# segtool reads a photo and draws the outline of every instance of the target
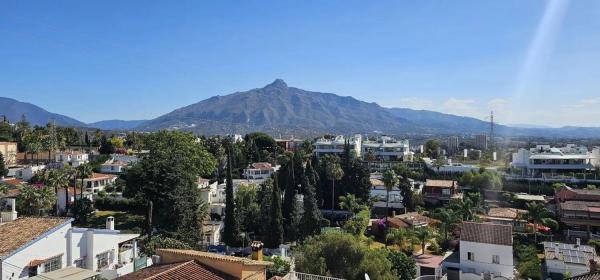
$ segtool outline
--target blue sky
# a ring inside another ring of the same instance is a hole
[[[502,123],[600,126],[600,0],[568,0],[428,1],[80,1],[5,1],[0,2],[0,95],[33,103],[52,111],[68,115],[87,122],[105,119],[141,119],[152,118],[209,97],[263,86],[282,77],[290,86],[351,96],[382,105],[435,110],[483,118],[493,108]]]

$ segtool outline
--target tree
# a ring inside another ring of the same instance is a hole
[[[7,169],[5,165],[5,161],[4,157],[2,153],[0,153],[0,179],[2,179],[7,175],[8,175],[9,170]]]
[[[196,142],[196,137],[190,133],[175,131],[162,131],[146,135],[145,147],[149,150],[148,154],[143,155],[138,162],[129,169],[125,175],[127,196],[133,197],[146,204],[153,202],[152,221],[149,228],[154,228],[160,234],[179,239],[193,246],[197,244],[201,225],[198,218],[200,202],[197,186],[198,176],[207,176],[213,173],[216,166],[215,160],[206,150],[202,144]]]
[[[406,279],[414,279],[416,275],[416,264],[414,259],[406,254],[402,252],[398,251],[386,250],[387,259],[391,262],[393,271],[399,280]]]
[[[27,153],[31,154],[31,161],[29,162],[33,162],[33,156],[39,152],[41,148],[41,141],[40,136],[38,132],[33,132],[26,135],[23,141],[24,143],[24,147]]]
[[[543,225],[555,229],[558,227],[557,221],[553,219],[553,215],[551,211],[546,208],[542,203],[531,202],[526,204],[528,212],[524,217],[528,220],[534,222],[534,237],[537,244],[538,225]]]
[[[283,258],[279,256],[273,256],[271,257],[265,257],[265,261],[269,261],[273,263],[273,265],[267,267],[266,271],[267,277],[267,279],[272,279],[272,277],[277,276],[283,277],[288,274],[291,268],[291,263]]]
[[[35,215],[39,216],[46,215],[52,208],[56,200],[56,195],[52,189],[43,185],[35,185],[23,184],[18,186],[20,192],[16,200],[17,202],[17,211],[26,215]]]
[[[326,155],[324,161],[325,159],[326,169],[326,173],[327,179],[331,180],[332,186],[332,195],[331,200],[332,198],[331,210],[334,210],[335,202],[335,182],[336,180],[340,180],[344,174],[344,173],[339,163],[339,158],[336,156]]]
[[[356,198],[356,196],[352,194],[347,194],[347,195],[339,197],[339,205],[340,209],[348,211],[354,214],[356,214],[365,209],[368,208],[364,205],[363,205],[361,200]]]
[[[311,180],[309,177],[313,176],[314,171],[312,167],[311,161],[307,161],[305,176],[302,179],[302,186],[305,191],[303,202],[304,212],[301,219],[301,234],[303,239],[313,235],[319,234],[321,229],[320,225],[321,217],[321,213],[318,207],[315,192],[315,187],[311,184]]]
[[[260,229],[260,205],[257,203],[258,199],[258,189],[256,185],[252,184],[241,188],[239,188],[235,194],[236,215],[238,219],[238,224],[240,228],[240,232],[245,233],[253,232],[254,233],[258,233]]]
[[[149,256],[154,255],[157,249],[161,248],[162,249],[192,249],[191,246],[179,240],[171,238],[166,236],[160,235],[153,235],[150,239],[146,238],[142,239],[142,252]]]
[[[78,224],[87,224],[93,213],[94,209],[93,204],[92,206],[92,201],[86,198],[82,199],[80,199],[74,206],[72,212],[73,212],[73,216]]]
[[[392,229],[386,234],[385,239],[385,243],[387,247],[388,242],[394,245],[399,245],[400,249],[406,252],[413,252],[413,244],[416,244],[416,238],[413,231],[408,230],[403,228],[398,229]]]
[[[64,187],[66,196],[65,199],[65,216],[69,209],[69,197],[68,190],[69,178],[67,172],[63,169],[55,169],[47,172],[47,176],[45,176],[44,184],[49,187],[54,189],[55,194],[58,194],[58,190]],[[60,215],[59,214],[59,206],[56,202],[56,216]]]
[[[106,155],[114,153],[116,149],[112,142],[108,140],[106,136],[104,135],[102,135],[100,139],[100,146],[98,152],[99,150],[100,154],[106,154]]]
[[[438,152],[439,146],[440,148],[440,143],[436,140],[430,139],[432,140],[428,140],[425,144],[424,151],[427,156],[431,158],[437,158],[439,154]]]
[[[522,245],[516,248],[516,253],[518,261],[517,271],[519,272],[520,279],[524,279],[541,280],[542,278],[541,264],[537,254],[536,248],[533,245],[527,246]]]
[[[276,176],[275,176],[272,189],[271,190],[271,205],[270,210],[269,221],[270,229],[267,237],[265,241],[265,247],[270,248],[277,248],[283,241],[283,219],[281,205],[281,196]]]
[[[356,236],[363,236],[366,229],[369,224],[370,212],[368,209],[363,209],[351,218],[347,220],[344,224],[342,228],[347,232],[352,234]]]
[[[444,240],[447,241],[448,239],[448,233],[454,229],[457,224],[461,221],[461,217],[451,209],[443,208],[437,208],[432,214],[433,218],[440,220],[440,228],[444,235]]]
[[[228,145],[227,175],[226,182],[226,187],[225,191],[226,199],[225,218],[224,223],[224,230],[222,238],[225,243],[229,245],[234,245],[238,243],[239,232],[239,228],[235,214],[235,205],[233,189],[233,181],[231,173],[232,172],[231,149]]]
[[[304,242],[294,251],[296,271],[300,272],[347,279],[363,279],[366,272],[371,279],[396,279],[391,271],[392,265],[381,250],[375,250],[371,249],[363,242],[356,237],[350,234],[342,232],[329,232],[310,237]]]
[[[382,180],[386,189],[386,225],[387,223],[387,218],[389,215],[389,194],[398,183],[399,182],[398,177],[395,173],[395,171],[391,169],[389,169],[385,171],[383,175]]]
[[[87,164],[82,164],[77,167],[76,170],[76,177],[80,179],[81,181],[80,188],[80,199],[83,199],[83,194],[85,186],[84,185],[84,180],[93,176],[93,169],[91,165],[86,163]]]
[[[51,162],[51,153],[58,149],[59,145],[59,141],[57,136],[56,127],[53,122],[48,122],[46,126],[46,130],[47,132],[43,139],[42,144],[42,146],[43,150],[48,152],[48,161]]]
[[[428,227],[419,227],[414,230],[414,236],[415,236],[417,240],[419,240],[421,246],[421,250],[422,254],[425,254],[425,248],[427,243],[429,242],[433,239],[435,235],[433,231]]]

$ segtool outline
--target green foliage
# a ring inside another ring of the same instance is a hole
[[[336,205],[335,200],[335,182],[341,179],[344,174],[344,172],[340,165],[339,161],[339,157],[332,155],[325,155],[323,159],[324,165],[324,171],[326,179],[331,182],[331,196],[330,194],[331,200],[331,209],[334,209],[335,205]]]
[[[391,271],[392,266],[383,252],[369,249],[367,245],[352,235],[347,233],[333,231],[317,235],[309,238],[296,249],[294,253],[296,260],[296,270],[300,272],[349,279],[364,279],[364,274],[368,273],[371,279],[396,279]]]
[[[157,248],[158,249],[193,249],[189,245],[181,241],[166,236],[158,235],[153,235],[150,239],[146,238],[141,240],[142,245],[141,248],[142,252],[147,256],[151,256],[155,254]]]
[[[77,201],[77,202],[73,208],[73,213],[76,223],[82,224],[86,224],[92,216],[94,209],[92,202],[89,199],[85,198]]]
[[[231,148],[228,147],[228,152],[226,186],[225,192],[226,196],[226,206],[225,210],[224,231],[222,237],[222,241],[226,244],[232,246],[237,245],[239,237],[239,226],[236,217],[236,212],[233,189],[232,171]]]
[[[270,248],[276,248],[283,243],[283,219],[281,207],[281,196],[276,176],[271,191],[271,201],[270,206],[269,225],[268,234],[265,238],[265,247]]]
[[[0,153],[0,178],[5,176],[7,175],[9,170],[7,169],[5,165],[5,161],[4,157],[2,153]]]
[[[389,250],[386,250],[386,256],[392,265],[393,274],[397,276],[397,279],[414,279],[416,274],[416,264],[413,258],[402,252]]]
[[[26,184],[22,185],[19,185],[20,192],[16,199],[17,203],[17,211],[25,215],[47,215],[54,205],[57,199],[55,192],[49,187],[41,185],[33,185]]]
[[[265,261],[269,261],[273,263],[273,265],[272,266],[268,266],[266,270],[267,275],[267,279],[270,279],[275,276],[279,276],[282,277],[288,274],[291,268],[291,266],[290,262],[286,260],[279,256],[277,256],[267,257],[269,256],[265,257]]]
[[[436,140],[431,139],[431,140],[426,141],[424,149],[425,155],[431,158],[437,158],[439,154],[438,153],[438,148],[440,147],[440,143]]]
[[[260,206],[257,199],[258,191],[258,187],[252,184],[244,187],[240,187],[235,194],[236,213],[238,220],[238,224],[240,228],[240,231],[245,233],[250,232],[258,233],[260,229]]]
[[[110,197],[98,197],[94,199],[94,206],[99,210],[121,211],[125,211],[133,213],[141,214],[145,214],[146,210],[146,205],[144,201],[130,198],[124,198],[118,199]]]
[[[135,165],[130,168],[126,174],[126,195],[137,198],[145,203],[153,201],[152,225],[159,232],[163,232],[190,244],[196,244],[201,225],[198,219],[198,213],[200,205],[197,184],[198,176],[210,175],[216,167],[216,163],[214,159],[201,144],[196,142],[196,137],[189,133],[174,131],[160,131],[146,136],[145,148],[151,151],[142,157]]]
[[[356,214],[364,210],[368,209],[368,208],[360,199],[356,198],[356,196],[352,194],[347,194],[344,196],[340,196],[339,199],[339,205],[340,209],[348,211],[352,213]]]
[[[536,249],[533,245],[527,246],[522,245],[516,248],[516,252],[517,258],[519,262],[517,268],[520,278],[525,279],[542,280],[541,263],[537,255]]]
[[[600,250],[600,239],[592,239],[588,240],[588,246],[593,246],[598,253]]]
[[[321,213],[318,207],[315,191],[315,187],[311,181],[311,176],[314,182],[314,172],[311,161],[308,161],[307,163],[305,175],[302,180],[302,187],[305,191],[303,203],[304,212],[301,219],[301,235],[302,239],[320,233],[320,227]]]
[[[502,180],[499,174],[495,172],[485,170],[482,172],[467,172],[461,176],[460,180],[460,184],[464,186],[468,186],[472,187],[475,191],[492,190],[501,190],[503,186]]]
[[[352,234],[356,236],[363,236],[366,229],[369,224],[370,212],[367,208],[359,212],[354,216],[345,222],[342,228],[347,232]]]

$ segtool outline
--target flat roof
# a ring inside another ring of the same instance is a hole
[[[94,272],[94,271],[76,267],[69,266],[67,267],[50,272],[41,274],[28,279],[43,280],[59,280],[57,279],[66,280],[79,280],[91,278],[101,274],[98,272]]]

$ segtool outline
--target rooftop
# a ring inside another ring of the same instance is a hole
[[[271,164],[267,162],[256,162],[258,163],[253,163],[247,167],[249,168],[247,169],[252,169],[267,170],[271,170],[272,168]]]
[[[92,175],[92,177],[87,179],[88,180],[94,180],[107,179],[111,179],[117,177],[119,177],[118,176],[110,174],[96,173],[94,172]]]
[[[415,261],[418,266],[432,268],[439,268],[444,260],[444,256],[421,254],[422,255],[415,256],[413,257]]]
[[[515,199],[520,200],[532,201],[536,201],[545,202],[545,198],[543,195],[539,195],[521,194],[516,194],[515,197]]]
[[[465,241],[508,246],[512,246],[513,242],[512,237],[512,226],[508,225],[502,225],[485,223],[463,222],[461,230],[461,234],[460,241]]]
[[[566,278],[566,280],[600,280],[600,272],[592,272],[584,274],[569,278]]]
[[[527,211],[525,210],[518,209],[514,208],[502,207],[499,207],[495,208],[490,208],[487,215],[488,217],[503,218],[512,219],[516,219],[520,217],[518,216],[527,213]]]
[[[192,260],[190,261],[170,264],[153,266],[116,278],[120,280],[131,280],[154,279],[176,279],[199,280],[224,280],[225,278],[220,276]]]
[[[44,273],[30,278],[28,279],[39,280],[59,280],[57,279],[64,280],[76,280],[87,279],[95,276],[101,273],[85,269],[71,266],[69,266],[64,268],[53,271],[48,273]]]
[[[567,201],[560,204],[560,208],[563,210],[578,211],[586,211],[599,212],[595,209],[600,206],[600,202],[577,201]]]
[[[569,263],[584,265],[588,265],[590,259],[594,259],[596,255],[595,249],[591,246],[583,245],[570,244],[554,242],[543,242],[544,250],[544,254],[547,259],[557,259]],[[558,249],[558,255],[556,252]]]
[[[427,187],[444,188],[453,188],[458,186],[458,184],[456,181],[450,180],[435,180],[427,179],[425,183],[426,188]]]
[[[7,255],[39,237],[45,233],[48,232],[57,227],[72,221],[72,219],[68,218],[33,217],[21,217],[16,220],[0,224],[0,241],[0,257]]]
[[[175,254],[192,258],[192,259],[197,257],[207,259],[231,262],[238,263],[245,265],[257,265],[268,266],[273,264],[267,261],[259,261],[246,258],[231,256],[223,255],[207,252],[192,250],[170,249],[158,249],[156,254],[160,255],[163,253],[168,253]]]

